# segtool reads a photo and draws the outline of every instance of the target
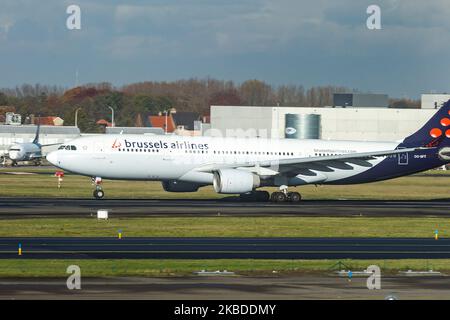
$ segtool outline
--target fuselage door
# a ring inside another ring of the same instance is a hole
[[[408,153],[401,153],[397,155],[398,157],[398,164],[401,165],[408,165]],[[398,148],[401,149],[403,148]]]

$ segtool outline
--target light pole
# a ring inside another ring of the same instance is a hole
[[[114,118],[114,109],[110,106],[106,106],[111,110],[112,114],[111,119],[112,123],[112,127],[115,127]]]
[[[165,134],[167,134],[168,117],[168,110],[163,111],[165,112]]]
[[[78,117],[78,111],[82,108],[80,107],[76,109],[75,114],[75,127],[78,127],[77,123]]]

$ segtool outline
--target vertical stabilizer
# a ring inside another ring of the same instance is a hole
[[[35,144],[39,144],[38,140],[39,141],[40,125],[40,115],[38,118],[38,121],[36,133],[35,137],[32,143]]]

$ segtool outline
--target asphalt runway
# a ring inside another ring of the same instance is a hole
[[[56,238],[0,238],[0,259],[151,259],[450,259],[450,239],[396,238],[139,238]],[[19,244],[21,244],[22,255],[18,255]]]
[[[352,216],[387,217],[416,217],[420,216],[441,217],[450,217],[450,199],[427,201],[399,201],[367,200],[306,200],[299,203],[276,203],[242,202],[236,197],[229,197],[219,200],[199,200],[177,199],[166,200],[110,199],[97,200],[93,199],[60,199],[38,198],[0,198],[0,218],[53,217],[89,217],[95,215],[98,209],[107,209],[112,217],[182,216],[314,216],[346,217]]]

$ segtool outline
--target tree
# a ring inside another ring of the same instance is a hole
[[[78,114],[77,125],[81,132],[89,132],[94,133],[99,132],[99,128],[96,124],[96,122],[94,118],[83,108],[79,109]],[[65,114],[64,115],[64,124],[67,125],[75,125],[75,110],[67,110]]]
[[[0,106],[8,105],[8,98],[5,93],[0,92]]]
[[[208,107],[212,105],[224,105],[237,106],[241,105],[241,99],[236,89],[228,89],[226,90],[222,90],[217,92],[213,94],[209,101],[208,106]]]
[[[390,99],[390,108],[400,108],[404,109],[405,108],[420,108],[420,101],[416,100],[404,99]]]
[[[255,106],[262,105],[260,106],[272,105],[274,104],[273,97],[272,89],[269,85],[264,82],[254,79],[256,80],[248,80],[243,83],[242,84],[239,89],[240,96],[243,101],[243,103],[251,106]]]

